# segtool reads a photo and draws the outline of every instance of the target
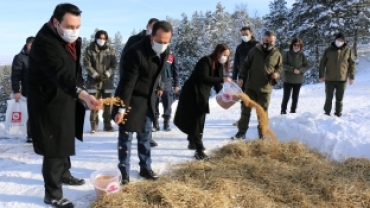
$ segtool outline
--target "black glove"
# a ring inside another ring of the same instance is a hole
[[[98,75],[94,78],[96,82],[103,82],[107,80],[109,78],[104,74],[100,74]]]

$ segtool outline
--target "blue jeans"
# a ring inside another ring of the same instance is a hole
[[[149,142],[152,138],[152,124],[153,118],[152,114],[148,110],[142,132],[137,132],[137,136],[138,142],[137,146],[138,148],[138,154],[140,162],[139,163],[141,171],[145,169],[147,170],[151,170],[151,162],[152,164],[151,155],[151,147]],[[119,162],[118,167],[122,174],[126,173],[128,174],[130,170],[131,145],[133,138],[133,132],[127,132],[124,126],[120,126],[119,129],[118,146],[118,150]]]

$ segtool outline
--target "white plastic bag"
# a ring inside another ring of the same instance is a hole
[[[26,123],[28,119],[27,104],[26,98],[22,96],[21,97],[17,103],[14,99],[10,100],[6,101],[8,102],[6,114],[6,123],[5,121],[6,130],[7,134],[18,135],[27,135],[27,127]]]
[[[223,89],[217,94],[216,99],[217,102],[222,108],[227,109],[234,105],[234,104],[240,100],[240,98],[238,94],[243,92],[242,91],[241,89],[236,83],[232,82],[227,82],[223,84]]]

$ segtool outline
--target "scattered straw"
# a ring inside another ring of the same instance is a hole
[[[214,152],[210,161],[193,161],[169,167],[170,172],[162,175],[158,181],[149,181],[143,180],[139,182],[126,185],[122,192],[101,197],[90,206],[94,208],[113,208],[126,207],[135,208],[158,207],[185,208],[224,208],[249,207],[254,208],[291,207],[325,207],[329,208],[370,207],[370,161],[366,159],[348,159],[341,163],[330,161],[318,153],[297,142],[281,142],[274,140],[258,140],[243,142],[231,143]]]

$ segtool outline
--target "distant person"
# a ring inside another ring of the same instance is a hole
[[[217,93],[223,88],[222,84],[224,81],[231,82],[230,77],[226,76],[224,80],[223,70],[228,71],[230,67],[230,48],[225,44],[218,44],[214,50],[210,55],[202,57],[197,63],[188,80],[186,80],[182,88],[174,120],[175,125],[183,132],[188,135],[189,149],[196,149],[195,158],[199,160],[210,158],[204,152],[205,148],[202,141],[205,121],[206,114],[210,113],[209,102],[209,97],[211,92],[211,88],[214,87]]]
[[[42,170],[45,186],[45,193],[44,202],[58,208],[71,208],[75,206],[67,199],[63,197],[62,184],[75,185],[81,185],[85,183],[84,179],[79,179],[72,176],[69,170],[71,167],[70,156],[75,154],[75,138],[82,141],[83,137],[83,132],[85,109],[81,101],[84,101],[90,109],[95,110],[102,108],[102,103],[86,92],[83,87],[82,70],[80,63],[80,54],[82,41],[79,37],[79,30],[81,23],[81,12],[77,6],[70,4],[60,4],[57,5],[49,22],[43,25],[35,37],[29,57],[29,67],[27,97],[30,126],[33,138],[33,145],[34,149],[37,154],[43,155],[43,161]]]
[[[276,40],[276,36],[274,31],[266,31],[263,36],[262,44],[257,44],[249,53],[242,66],[239,76],[238,84],[240,87],[244,86],[244,91],[250,98],[252,100],[258,103],[264,110],[267,115],[270,101],[271,93],[273,89],[273,83],[279,78],[282,68],[282,56],[275,46]],[[249,126],[251,114],[251,108],[244,105],[242,105],[242,110],[241,117],[238,123],[238,133],[230,139],[244,139]],[[257,129],[258,129],[259,138],[264,138],[261,127],[258,125]]]
[[[291,43],[289,47],[289,51],[283,55],[283,71],[282,75],[283,87],[284,91],[283,96],[281,107],[281,114],[287,114],[287,105],[292,93],[292,101],[290,111],[290,113],[296,113],[300,89],[303,82],[303,75],[308,69],[308,62],[306,57],[303,52],[304,42],[299,38],[294,38]]]
[[[141,41],[146,37],[151,35],[153,26],[156,23],[160,21],[156,18],[150,18],[146,26],[146,30],[141,31],[139,34],[134,35],[130,37],[126,43],[120,58],[120,73],[121,77],[124,73],[123,70],[124,54],[128,49],[136,43],[140,42]],[[164,86],[160,87],[160,84],[158,84],[157,90],[157,94],[159,98],[163,93],[163,87]],[[150,142],[151,147],[159,146],[158,145],[158,144],[155,140],[151,139]]]
[[[171,118],[172,110],[173,97],[173,93],[177,93],[179,90],[179,68],[178,68],[175,56],[171,51],[166,63],[161,78],[164,87],[162,96],[157,96],[156,103],[156,107],[155,118],[153,121],[153,133],[160,130],[158,121],[160,114],[159,109],[159,105],[161,99],[163,108],[163,113],[162,117],[164,118],[163,131],[171,131],[170,127],[169,122]]]
[[[339,32],[336,36],[330,47],[326,49],[322,58],[320,62],[319,73],[319,78],[320,82],[325,82],[325,86],[326,98],[325,102],[324,109],[325,114],[330,116],[331,111],[332,107],[332,102],[335,90],[335,96],[336,100],[335,105],[335,111],[334,115],[338,117],[342,116],[344,92],[346,88],[347,78],[349,82],[351,86],[354,82],[356,70],[356,64],[354,55],[351,49],[345,40],[345,36],[343,33]]]
[[[27,97],[27,86],[26,82],[27,78],[27,74],[29,69],[29,55],[34,37],[31,36],[26,39],[26,43],[19,54],[15,55],[15,56],[12,63],[11,75],[12,89],[14,96],[15,101],[18,102],[21,97],[21,95],[25,97]],[[27,119],[27,133],[26,142],[28,143],[32,143],[32,135],[30,129],[29,121]]]
[[[113,96],[115,87],[114,86],[114,74],[117,67],[116,52],[113,48],[108,45],[108,36],[107,32],[103,30],[96,31],[94,42],[91,43],[88,48],[86,48],[83,61],[84,66],[88,73],[88,83],[87,87],[89,93],[97,98],[109,98]],[[104,126],[103,130],[109,132],[113,132],[115,131],[111,124],[111,106],[105,104],[103,114],[103,120]],[[98,115],[98,111],[91,111],[90,117],[91,131],[89,132],[93,133],[97,132],[99,120]]]
[[[235,53],[234,61],[234,65],[232,73],[232,78],[234,82],[237,82],[243,63],[248,54],[251,49],[255,47],[255,45],[259,43],[255,38],[251,29],[249,26],[243,26],[241,30],[241,36],[242,42],[237,47]],[[238,121],[232,125],[237,126],[238,122]],[[241,101],[242,106],[243,105],[243,101]],[[244,82],[247,80],[243,80]],[[244,90],[244,88],[241,89]]]
[[[159,82],[160,76],[164,68],[169,54],[169,50],[168,46],[171,40],[173,32],[172,25],[164,21],[159,21],[153,25],[153,30],[151,35],[147,36],[140,42],[128,49],[123,56],[123,65],[124,69],[120,81],[120,89],[117,88],[115,96],[119,96],[123,101],[127,107],[133,107],[129,110],[115,106],[113,107],[112,115],[117,125],[119,125],[118,149],[119,161],[118,167],[121,172],[122,178],[121,184],[127,184],[129,181],[130,166],[131,146],[133,136],[132,132],[136,132],[138,142],[137,142],[140,170],[140,176],[152,180],[157,180],[158,176],[153,171],[151,165],[152,162],[150,141],[152,137],[152,123],[154,118],[155,106],[155,96],[154,92]]]

